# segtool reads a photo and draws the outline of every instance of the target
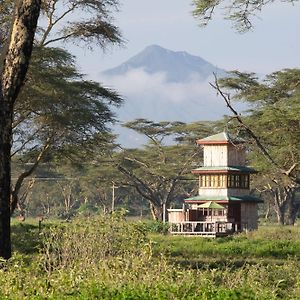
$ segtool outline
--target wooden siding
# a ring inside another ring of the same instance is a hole
[[[186,216],[185,218],[186,212],[184,210],[180,209],[168,209],[168,219],[170,223],[174,223],[187,221],[186,220]]]
[[[249,189],[241,189],[231,188],[226,191],[228,192],[227,195],[230,196],[242,196],[249,195]]]
[[[227,196],[227,194],[228,190],[225,188],[199,188],[199,195],[204,196],[217,196],[215,197],[222,196]]]
[[[227,154],[227,149],[228,145],[205,145],[204,148],[204,166],[226,166],[228,165]]]
[[[205,145],[204,148],[204,166],[245,166],[245,158],[246,156],[244,146],[240,145],[235,146],[235,145],[228,144],[226,145]]]
[[[245,166],[245,160],[246,156],[244,146],[240,145],[235,146],[230,144],[228,146],[228,165],[235,166]]]
[[[244,196],[249,194],[249,190],[247,189],[239,189],[215,188],[199,188],[199,195],[204,196],[217,196],[215,197],[222,196]]]
[[[242,203],[241,206],[241,222],[247,224],[247,229],[250,230],[254,230],[258,228],[258,220],[257,203]]]

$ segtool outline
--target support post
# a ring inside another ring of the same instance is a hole
[[[167,204],[163,203],[163,223],[166,223],[166,205]]]

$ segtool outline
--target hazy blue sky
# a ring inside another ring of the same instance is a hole
[[[300,18],[300,4],[293,5],[286,3],[272,4],[267,6],[255,21],[255,29],[245,34],[239,34],[234,31],[230,22],[222,19],[220,14],[205,28],[198,27],[197,22],[191,15],[192,7],[190,0],[121,0],[120,12],[115,14],[115,22],[120,28],[127,42],[124,48],[115,47],[103,55],[99,49],[92,52],[76,48],[75,53],[78,57],[78,63],[81,67],[83,72],[95,79],[97,74],[101,71],[116,66],[142,50],[148,45],[157,44],[172,50],[184,50],[192,54],[199,56],[216,65],[227,70],[238,69],[242,71],[251,71],[261,73],[267,73],[284,68],[300,66],[300,42],[299,38]]]

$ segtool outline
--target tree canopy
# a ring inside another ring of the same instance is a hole
[[[196,186],[191,172],[192,168],[198,166],[201,160],[201,149],[195,146],[195,140],[191,144],[189,139],[185,139],[188,131],[192,135],[191,127],[198,132],[198,137],[203,137],[209,128],[209,123],[197,123],[188,125],[181,122],[155,122],[143,119],[139,119],[134,121],[126,123],[125,126],[145,135],[148,139],[148,144],[142,149],[129,149],[119,153],[120,161],[118,167],[120,171],[125,177],[126,184],[135,188],[140,195],[149,201],[153,217],[161,221],[163,217],[163,209],[170,206],[170,204],[190,195]]]
[[[260,178],[257,182],[256,186],[262,191],[272,194],[274,207],[276,211],[279,223],[284,224],[293,224],[295,220],[300,205],[296,198],[296,192],[299,188],[300,184],[300,151],[298,146],[300,142],[300,118],[298,113],[300,108],[300,91],[299,87],[300,77],[300,69],[286,69],[266,76],[264,80],[259,80],[255,74],[247,73],[241,73],[236,71],[231,73],[232,77],[226,78],[219,81],[220,87],[226,89],[233,94],[233,99],[247,102],[251,106],[242,121],[239,115],[234,115],[233,120],[239,120],[235,125],[240,128],[240,132],[256,142],[252,145],[249,158],[261,171]],[[229,97],[222,92],[230,108],[232,108]],[[257,142],[259,146],[257,149]]]
[[[117,6],[118,0],[91,1],[73,0],[66,1],[60,0],[18,0],[14,1],[6,0],[0,2],[0,22],[1,26],[0,35],[1,60],[0,65],[0,256],[6,258],[11,257],[10,224],[10,203],[11,195],[17,194],[17,185],[15,191],[11,192],[11,151],[13,136],[13,127],[20,121],[23,127],[21,131],[27,126],[29,135],[35,136],[34,131],[38,131],[36,125],[46,121],[53,126],[59,124],[55,129],[59,130],[63,128],[65,132],[73,130],[73,134],[67,137],[76,139],[74,123],[67,121],[70,113],[87,122],[88,117],[95,121],[90,111],[81,111],[64,90],[64,94],[68,104],[64,106],[58,104],[55,94],[56,90],[49,90],[41,91],[37,84],[35,92],[40,94],[43,100],[47,96],[49,101],[56,101],[55,105],[48,106],[48,117],[44,118],[36,113],[34,126],[32,130],[34,111],[28,111],[27,103],[18,102],[19,110],[15,115],[18,119],[13,126],[16,100],[23,85],[31,56],[34,43],[44,46],[56,41],[82,41],[91,45],[95,43],[103,48],[108,44],[115,44],[121,41],[118,28],[111,23],[111,9]],[[64,83],[68,82],[68,88],[76,101],[75,93],[86,97],[85,105],[92,105],[97,112],[97,118],[111,121],[112,117],[106,105],[94,99],[113,97],[113,93],[87,81],[69,80],[80,77],[70,68],[70,74],[66,76]],[[100,128],[104,129],[104,122],[96,123],[90,130],[86,126],[76,127],[86,134]],[[41,10],[48,21],[45,26],[38,28],[38,36],[36,36],[36,30]],[[46,125],[38,134],[40,141],[45,137],[44,133],[49,131]],[[18,144],[22,149],[29,144],[22,137]],[[57,113],[59,109],[66,109],[59,120]],[[82,20],[78,20],[79,13],[84,13],[86,17]],[[62,92],[58,80],[55,87]],[[21,134],[15,131],[17,138],[21,138]],[[55,136],[47,137],[47,142]],[[42,151],[46,150],[48,146],[44,146]],[[55,81],[52,75],[51,84]],[[27,172],[21,176],[29,176]],[[58,78],[62,79],[59,73],[58,69]],[[32,95],[27,95],[29,100]],[[47,61],[51,64],[55,61]],[[40,58],[41,64],[44,59]],[[29,142],[33,143],[31,137]],[[69,106],[74,105],[74,109]],[[86,101],[93,98],[94,100]],[[25,114],[21,113],[22,109]]]
[[[278,0],[280,1],[272,0],[256,0],[252,1],[244,0],[232,0],[228,1],[222,0],[193,0],[193,5],[194,7],[193,14],[199,21],[201,26],[205,26],[213,19],[214,15],[218,9],[224,12],[224,18],[229,20],[233,22],[234,27],[240,32],[244,32],[249,30],[253,28],[253,19],[259,15],[264,7],[273,3],[278,2],[288,2],[292,4],[298,0]]]

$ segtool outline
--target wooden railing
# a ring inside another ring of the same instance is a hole
[[[182,235],[198,235],[212,237],[220,236],[224,236],[238,232],[246,229],[246,224],[219,221],[213,222],[187,221],[182,222],[170,223],[170,226],[169,230],[171,234]]]

